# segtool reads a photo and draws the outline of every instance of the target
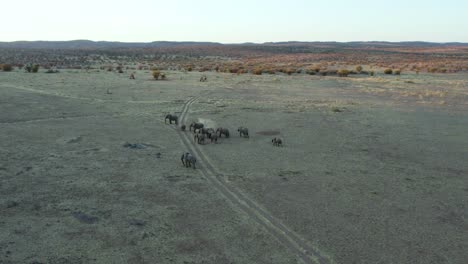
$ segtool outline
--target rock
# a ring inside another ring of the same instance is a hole
[[[141,227],[145,225],[145,222],[141,220],[135,219],[133,219],[129,221],[129,224],[135,226],[139,226]]]
[[[78,220],[83,223],[89,224],[93,224],[97,222],[98,220],[98,218],[93,216],[91,216],[81,212],[73,212],[72,215],[74,217]]]
[[[6,205],[7,205],[7,208],[11,208],[15,207],[19,205],[16,201],[8,201]]]

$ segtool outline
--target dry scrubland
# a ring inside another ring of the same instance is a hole
[[[168,81],[153,81],[149,71],[137,71],[136,80],[128,80],[128,75],[104,71],[64,70],[56,74],[14,72],[0,72],[0,215],[0,263],[301,263],[301,259],[252,217],[221,194],[201,171],[208,165],[202,161],[197,170],[184,168],[179,159],[186,148],[178,133],[162,121],[166,113],[181,113],[186,100],[196,98],[188,110],[187,122],[199,120],[214,126],[228,127],[233,137],[199,147],[221,173],[221,180],[257,202],[259,206],[298,235],[323,258],[320,263],[465,263],[468,258],[468,162],[468,78],[466,74],[415,75],[340,78],[336,77],[269,75],[237,75],[222,73],[206,73],[208,82],[199,82],[201,74],[166,71]],[[250,128],[250,139],[240,138],[234,131],[241,125]],[[273,147],[270,141],[275,132],[284,139],[284,148]],[[144,149],[124,148],[125,142],[146,144]]]

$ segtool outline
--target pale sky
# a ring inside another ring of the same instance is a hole
[[[132,42],[146,42],[163,40],[172,41],[207,41],[227,43],[286,41],[406,41],[468,42],[468,0],[434,0],[391,0],[387,1],[369,0],[342,1],[338,0],[325,1],[303,0],[236,0],[232,1],[200,0],[77,0],[73,1],[59,0],[5,0],[0,4],[2,24],[0,28],[0,41],[31,40],[70,40],[81,39]]]

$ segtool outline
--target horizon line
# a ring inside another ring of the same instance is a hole
[[[76,39],[69,40],[22,40],[4,41],[0,40],[0,43],[6,43],[29,42],[73,42],[77,41],[98,42],[105,42],[124,43],[128,44],[132,43],[139,44],[145,44],[161,42],[178,43],[200,43],[221,44],[225,45],[244,44],[255,44],[257,45],[275,43],[380,43],[425,43],[446,44],[457,43],[464,44],[468,44],[468,42],[458,41],[447,41],[441,42],[437,41],[415,40],[403,40],[399,41],[379,40],[362,40],[342,41],[326,40],[328,41],[318,40],[309,41],[303,40],[294,40],[278,41],[256,42],[247,41],[243,42],[224,42],[212,41],[178,40],[164,40],[142,41],[129,41],[107,40]]]

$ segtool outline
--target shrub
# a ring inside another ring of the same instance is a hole
[[[261,75],[263,71],[262,68],[257,68],[253,70],[252,73],[256,75]]]
[[[356,72],[361,73],[363,69],[363,67],[361,66],[357,66],[356,68]]]
[[[374,71],[370,71],[369,74],[370,76],[374,76]]]
[[[396,75],[400,75],[401,74],[401,70],[399,69],[397,70],[395,70],[394,73]]]
[[[161,80],[166,80],[166,74],[165,73],[162,73],[160,74]]]
[[[389,68],[388,68],[384,70],[384,74],[392,74],[393,72],[393,70]]]
[[[348,70],[344,69],[340,69],[337,73],[339,76],[340,77],[346,77],[348,76],[350,72]]]
[[[9,72],[13,70],[13,68],[11,64],[3,64],[2,66],[1,64],[1,69],[6,72]]]
[[[291,74],[295,72],[295,70],[290,68],[284,70],[282,71],[288,75],[293,75]]]
[[[36,64],[31,67],[31,71],[29,72],[36,73],[39,71],[39,67],[41,67],[37,64]]]
[[[152,71],[152,75],[155,80],[158,80],[161,74],[159,70],[155,69]]]
[[[190,72],[193,70],[193,67],[191,66],[189,66],[185,69]]]

